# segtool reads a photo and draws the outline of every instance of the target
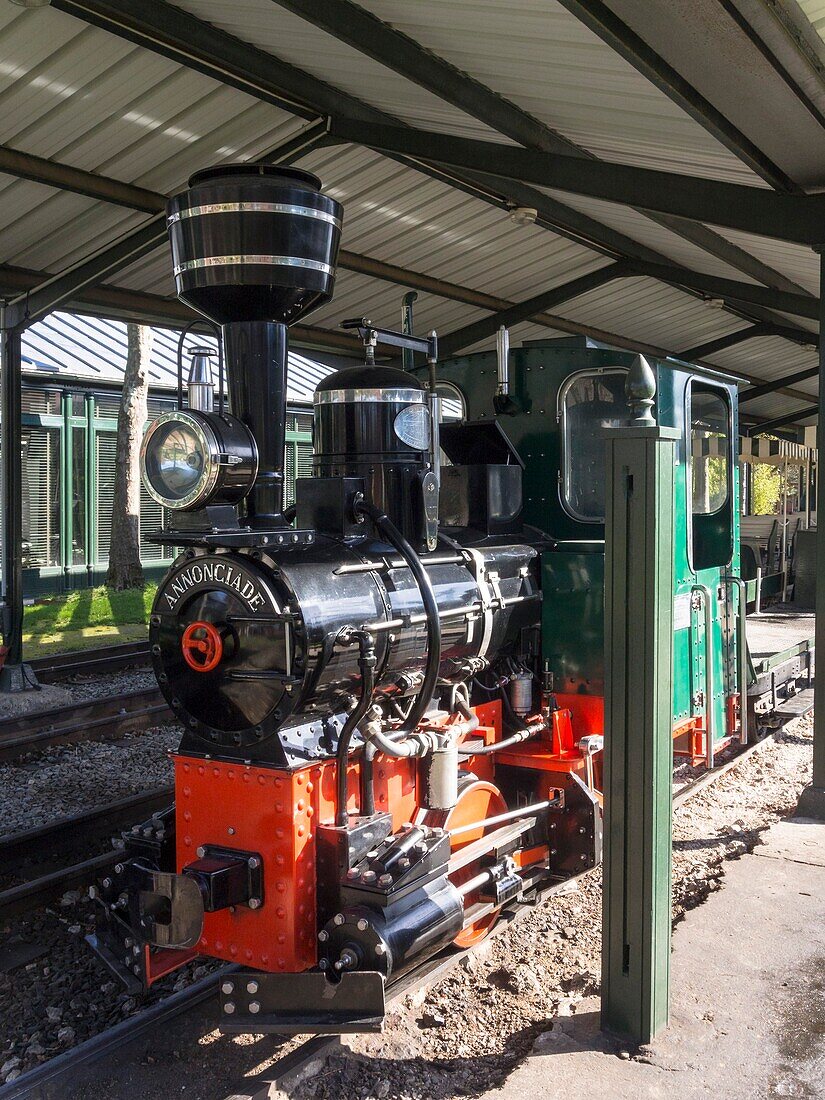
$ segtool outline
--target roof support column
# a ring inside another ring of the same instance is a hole
[[[803,791],[798,804],[798,814],[825,821],[825,674],[815,677],[814,688],[815,692],[813,762],[812,784]],[[821,536],[817,535],[815,642],[817,649],[822,646],[821,653],[825,654],[825,542]],[[819,456],[825,455],[825,340],[819,339],[819,372],[817,446]],[[825,477],[817,476],[816,505],[818,519],[825,516]],[[825,289],[825,248],[820,253],[820,295]],[[820,314],[820,336],[825,332],[825,307],[821,297]]]
[[[0,485],[2,505],[2,542],[0,546],[0,564],[2,568],[2,600],[0,604],[0,629],[5,650],[0,676],[0,692],[21,692],[39,686],[31,669],[23,664],[22,651],[23,609],[22,546],[22,464],[21,447],[22,427],[21,404],[22,354],[20,329],[6,327],[6,310],[3,306],[0,310]]]
[[[674,578],[674,465],[677,430],[656,425],[650,412],[656,384],[648,363],[639,355],[627,378],[627,390],[633,418],[629,426],[606,432],[605,613],[605,817],[603,871],[602,1027],[639,1044],[648,1042],[669,1023],[671,912],[673,608]]]

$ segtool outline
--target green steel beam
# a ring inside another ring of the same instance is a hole
[[[638,359],[628,379],[628,397],[637,414],[630,427],[607,431],[605,558],[605,668],[609,670],[605,687],[605,810],[603,883],[602,1026],[638,1044],[649,1042],[668,1023],[671,914],[672,730],[674,546],[674,469],[678,431],[646,423],[642,398],[654,396],[655,386],[649,366]]]
[[[560,0],[563,6],[672,100],[756,173],[777,189],[787,191],[798,190],[788,175],[659,54],[601,0]]]
[[[85,467],[86,489],[86,562],[92,565],[97,564],[97,479],[96,458],[95,399],[93,394],[86,394],[85,399],[86,424],[85,429]]]
[[[247,93],[265,101],[281,100],[280,106],[303,105],[303,116],[342,114],[350,118],[399,126],[399,120],[302,70],[160,0],[146,0],[138,6],[129,0],[50,0],[55,7],[233,87],[242,87]],[[501,209],[517,206],[535,207],[538,212],[538,225],[613,258],[633,257],[654,262],[667,261],[661,254],[537,189],[518,182],[469,171],[459,172],[398,156],[394,159],[439,181]],[[652,218],[754,278],[787,289],[794,289],[795,284],[702,225],[651,214]],[[748,319],[771,320],[781,324],[781,319],[750,306]]]
[[[740,406],[744,403],[756,398],[768,395],[786,387],[811,379],[819,374],[819,365],[815,367],[808,368],[766,383],[758,385],[753,388],[740,393],[738,401]]]
[[[773,327],[768,323],[760,323],[689,348],[677,353],[677,358],[689,362],[704,358],[737,345],[748,340],[772,334]]]
[[[60,465],[59,469],[61,510],[60,527],[60,563],[66,578],[73,563],[72,549],[74,536],[73,527],[72,500],[73,496],[72,475],[72,396],[64,391],[61,403],[62,423],[60,429]]]
[[[820,240],[825,212],[825,194],[780,194],[759,188],[604,161],[583,162],[580,158],[409,128],[333,118],[330,124],[330,135],[339,140],[365,145],[380,151],[541,187],[545,187],[746,232],[813,246]]]
[[[14,299],[7,305],[7,327],[26,327],[105,280],[108,276],[143,258],[167,242],[164,206],[164,197],[150,192],[159,205],[160,213],[155,214],[135,230],[130,231],[62,272],[49,276],[40,284]],[[272,163],[305,152],[324,140],[323,128],[315,125],[288,139],[259,159],[258,163]],[[119,181],[97,176],[97,186],[104,190]],[[83,185],[88,188],[93,185],[88,177]],[[103,193],[95,197],[105,198]]]
[[[22,664],[23,591],[22,569],[21,414],[22,354],[20,333],[7,327],[5,321],[5,309],[0,307],[0,468],[0,484],[3,513],[0,565],[2,572],[2,594],[0,630],[7,650],[0,674],[0,692],[25,690],[27,679]]]
[[[439,353],[442,358],[446,358],[494,334],[502,326],[508,327],[535,318],[545,310],[557,306],[627,274],[627,265],[619,262],[599,269],[494,313],[487,317],[458,329],[439,338]]]
[[[587,160],[599,160],[595,155],[432,51],[411,37],[350,0],[273,0],[296,15],[421,87],[457,109],[526,147],[567,154]],[[800,286],[706,226],[661,214],[639,211],[642,215],[760,282],[793,292],[802,291]]]
[[[748,435],[756,435],[769,433],[776,429],[814,416],[819,413],[819,405],[810,405],[791,413],[787,413],[773,419],[761,422],[748,430]]]
[[[818,816],[825,820],[825,675],[815,678],[814,740],[812,789],[820,792],[820,812]],[[825,653],[825,548],[820,546],[817,553],[815,641],[820,653]],[[825,452],[825,339],[820,339],[820,360],[818,406],[817,447],[821,462]],[[817,518],[823,518],[823,530],[825,530],[825,476],[820,476],[818,465],[817,486]],[[820,334],[825,330],[825,250],[820,255],[820,293],[823,306],[820,322]]]

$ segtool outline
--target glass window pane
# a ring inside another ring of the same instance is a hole
[[[728,481],[729,451],[730,443],[728,406],[719,393],[693,386],[691,392],[691,452],[692,474],[692,503],[693,513],[699,515],[713,514],[721,509],[727,501],[729,489]]]
[[[438,382],[436,392],[440,399],[440,422],[445,423],[461,422],[466,418],[466,411],[463,396],[456,386],[445,382]]]
[[[73,427],[72,433],[72,560],[74,565],[82,565],[87,563],[86,528],[87,489],[86,466],[86,441],[85,428]]]
[[[110,549],[114,483],[116,459],[116,432],[97,431],[96,437],[97,495],[97,508],[96,525],[98,562],[102,564],[108,563]]]
[[[605,447],[604,428],[619,426],[627,421],[629,412],[625,391],[626,369],[617,369],[613,371],[579,375],[569,384],[563,397],[563,435],[564,457],[563,492],[566,509],[576,518],[591,522],[603,522],[605,510],[605,490],[604,481]]]
[[[23,427],[21,443],[22,457],[23,532],[22,558],[24,568],[41,568],[61,565],[60,524],[61,498],[60,473],[60,431],[56,428]]]

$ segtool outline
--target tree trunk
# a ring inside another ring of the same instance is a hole
[[[129,323],[127,327],[128,351],[118,418],[116,462],[109,564],[106,581],[107,585],[118,590],[142,587],[145,581],[140,560],[140,476],[139,455],[143,431],[147,416],[148,375],[152,336],[150,327]]]

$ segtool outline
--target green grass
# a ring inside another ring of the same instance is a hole
[[[141,590],[117,591],[102,587],[74,592],[67,595],[41,600],[25,608],[23,634],[24,656],[28,658],[145,638],[147,622],[157,585],[148,584]]]

